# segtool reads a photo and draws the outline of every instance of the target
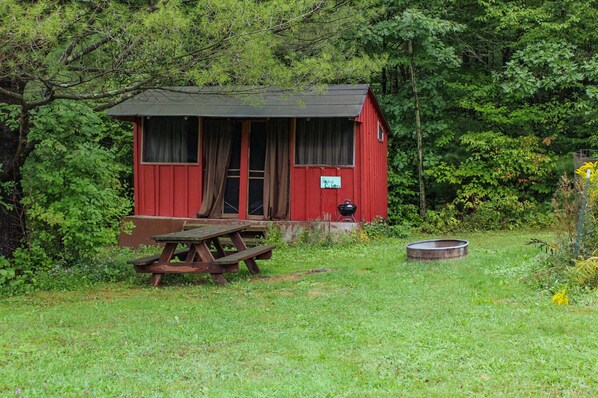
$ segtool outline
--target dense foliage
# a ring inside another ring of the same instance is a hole
[[[556,189],[560,175],[573,172],[571,151],[598,146],[596,123],[598,112],[598,59],[595,49],[598,38],[595,22],[598,17],[598,9],[595,1],[434,1],[381,0],[382,11],[364,37],[369,51],[389,57],[382,73],[374,82],[380,93],[383,106],[394,132],[390,156],[390,190],[391,220],[417,219],[418,196],[415,104],[412,84],[414,76],[409,73],[409,42],[413,44],[415,69],[424,142],[424,177],[427,190],[427,205],[438,212],[445,212],[446,217],[435,218],[435,211],[427,219],[443,228],[457,225],[481,228],[501,228],[545,221],[544,206]]]
[[[130,189],[127,183],[132,178],[132,139],[130,129],[109,118],[104,118],[87,106],[72,102],[58,101],[40,108],[32,114],[30,138],[37,141],[36,149],[29,156],[23,168],[23,184],[24,195],[22,202],[28,218],[26,244],[15,252],[12,265],[5,261],[4,279],[0,281],[17,286],[34,281],[35,272],[46,272],[58,266],[69,268],[76,264],[89,262],[104,246],[117,244],[121,216],[129,214],[131,208]]]
[[[84,105],[66,102],[56,102],[40,109],[34,114],[31,138],[40,141],[25,165],[23,185],[25,193],[23,202],[27,210],[30,245],[41,247],[50,257],[63,259],[68,262],[84,260],[104,246],[116,243],[120,218],[130,212],[131,206],[126,183],[132,171],[132,157],[122,155],[132,153],[132,139],[130,130],[122,128],[114,121],[104,120],[96,113]]]

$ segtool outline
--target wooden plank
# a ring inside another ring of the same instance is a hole
[[[244,262],[248,269],[250,273],[255,275],[260,273],[260,269],[254,258],[248,258],[250,259],[245,259]]]
[[[232,264],[249,259],[257,258],[259,256],[266,255],[262,258],[267,259],[268,252],[270,255],[275,246],[259,246],[257,247],[249,248],[226,256],[213,261],[214,264]]]
[[[238,252],[246,251],[247,247],[241,236],[239,232],[228,234],[234,246],[237,248]],[[244,258],[243,259],[248,269],[251,274],[259,274],[260,270],[258,265],[252,257]]]
[[[216,264],[205,262],[192,262],[190,263],[177,263],[161,264],[159,263],[142,266],[136,265],[135,268],[136,272],[141,273],[152,273],[156,274],[175,273],[213,273],[238,272],[238,264]]]
[[[263,243],[264,240],[261,238],[243,238],[244,243],[249,247],[257,246]],[[227,237],[220,237],[218,238],[221,244],[225,246],[229,246],[233,245],[233,243],[231,239]]]
[[[164,247],[161,255],[160,256],[158,261],[164,263],[169,262],[173,257],[177,247],[177,243],[168,242]]]
[[[155,254],[157,255],[153,255],[140,258],[132,260],[128,260],[127,263],[135,265],[148,265],[155,262],[160,258],[161,254]],[[187,254],[189,250],[190,249],[186,248],[184,249],[180,249],[175,251],[172,257],[176,257],[180,259],[183,255],[187,255]]]
[[[168,242],[164,247],[161,255],[158,261],[160,263],[165,263],[169,262],[173,257],[177,247],[177,243]],[[165,273],[157,272],[153,273],[150,279],[151,286],[157,287],[162,279]]]
[[[192,229],[184,231],[173,232],[173,233],[155,236],[151,238],[157,242],[190,243],[199,242],[221,236],[241,231],[247,229],[248,224],[244,224],[240,225],[206,225],[205,227]]]
[[[254,258],[258,259],[270,259],[272,256],[272,251],[270,251],[259,255]]]
[[[223,273],[211,273],[211,278],[212,276],[213,281],[219,285],[224,285],[228,283],[228,282]]]

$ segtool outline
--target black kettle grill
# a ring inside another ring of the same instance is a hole
[[[338,212],[340,213],[339,220],[344,221],[351,221],[356,222],[354,215],[357,210],[357,206],[348,199],[345,199],[343,203],[342,203],[337,206]]]

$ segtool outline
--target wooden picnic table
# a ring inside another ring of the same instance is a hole
[[[214,281],[219,284],[228,283],[223,273],[232,272],[237,272],[239,268],[239,262],[244,261],[250,273],[255,274],[261,272],[255,259],[270,259],[275,246],[257,246],[248,249],[239,232],[249,228],[249,224],[235,225],[214,225],[204,224],[192,229],[151,237],[158,243],[164,243],[162,253],[158,255],[145,257],[129,261],[129,263],[134,265],[136,272],[145,273],[152,273],[150,283],[154,286],[158,286],[165,273],[209,273]],[[227,251],[219,240],[223,237],[229,237],[235,250]],[[185,249],[177,249],[180,244],[186,245]]]

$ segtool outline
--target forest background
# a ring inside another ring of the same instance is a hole
[[[598,2],[587,0],[534,1],[466,0],[224,1],[34,1],[0,0],[0,161],[0,249],[1,283],[22,275],[94,255],[94,249],[115,243],[121,218],[132,209],[132,141],[130,125],[107,118],[102,110],[149,87],[169,85],[274,85],[299,89],[311,84],[368,82],[376,93],[392,130],[389,140],[389,224],[435,231],[463,228],[498,229],[549,225],[553,219],[551,203],[565,174],[573,175],[572,151],[598,147],[598,56],[595,51],[598,40]]]

